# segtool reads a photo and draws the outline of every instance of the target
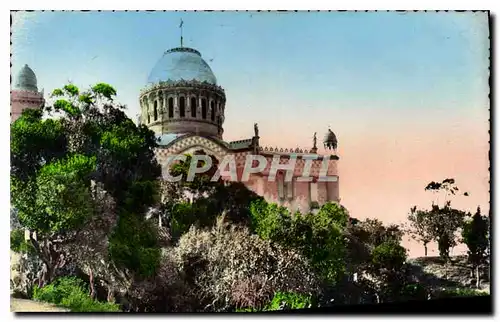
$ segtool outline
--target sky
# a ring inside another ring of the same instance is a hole
[[[152,68],[166,50],[180,45],[180,18],[184,21],[184,45],[199,50],[214,72],[227,97],[224,130],[225,141],[250,138],[253,134],[253,124],[258,122],[262,146],[311,148],[314,131],[320,141],[330,126],[339,139],[339,175],[341,202],[355,218],[377,218],[387,223],[404,223],[411,206],[429,207],[433,196],[423,190],[428,182],[455,178],[459,187],[470,195],[456,197],[452,202],[458,208],[473,211],[479,206],[486,212],[489,208],[489,84],[489,34],[487,13],[431,13],[361,12],[283,13],[271,12],[33,12],[14,14],[12,18],[11,70],[13,78],[25,63],[36,72],[39,89],[44,88],[46,93],[71,81],[82,89],[98,82],[107,82],[117,88],[119,101],[127,105],[127,114],[134,119],[139,112],[138,96]],[[412,256],[423,256],[423,247],[404,240]],[[438,255],[434,245],[429,255]]]

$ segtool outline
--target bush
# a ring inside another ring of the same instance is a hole
[[[42,288],[34,287],[33,298],[35,300],[52,303],[58,306],[67,308],[74,312],[120,312],[119,305],[112,303],[105,303],[92,300],[88,294],[86,284],[81,280],[75,277],[63,277],[58,279],[54,282]]]
[[[22,253],[28,253],[32,254],[35,253],[35,249],[31,243],[26,241],[25,238],[24,234],[24,230],[20,229],[15,229],[10,231],[10,249],[15,252]]]
[[[312,296],[298,293],[288,292],[278,292],[274,295],[273,299],[262,308],[258,307],[252,307],[240,308],[235,311],[238,312],[260,312],[265,311],[288,310],[309,308],[313,307]]]
[[[432,297],[435,298],[439,298],[460,297],[465,297],[482,296],[486,296],[490,295],[486,292],[476,290],[472,289],[462,288],[450,289],[452,288],[444,288],[433,292]]]
[[[343,231],[348,221],[347,211],[342,207],[333,203],[328,203],[322,206],[316,214],[309,213],[303,214],[298,212],[293,215],[285,208],[261,200],[251,203],[252,227],[257,234],[263,239],[272,241],[290,249],[300,252],[309,260],[316,273],[328,282],[337,282],[345,270],[345,257],[346,246]]]
[[[305,258],[291,250],[287,250],[269,241],[260,239],[257,235],[253,235],[245,228],[227,224],[221,216],[212,230],[203,230],[193,227],[184,235],[180,238],[178,246],[173,250],[173,258],[185,276],[186,281],[203,301],[204,310],[215,311],[225,311],[243,307],[261,307],[270,300],[274,293],[280,291],[285,292],[314,293],[317,289],[315,276]]]
[[[427,300],[429,294],[428,290],[425,286],[421,284],[412,283],[404,286],[401,291],[400,297],[401,301],[414,300]]]
[[[157,237],[157,232],[152,223],[145,220],[134,214],[126,213],[120,215],[117,227],[110,239],[109,248],[109,252],[112,259],[119,267],[124,267],[132,270],[142,277],[146,277],[153,276],[159,264],[161,253]]]
[[[265,311],[282,310],[298,309],[311,308],[312,306],[312,298],[311,296],[295,293],[287,293],[277,292],[274,297],[272,301],[264,308]]]
[[[380,268],[385,268],[392,271],[399,270],[404,264],[407,258],[406,249],[397,243],[393,241],[387,241],[389,242],[384,242],[373,249],[372,256],[372,261],[375,267]]]

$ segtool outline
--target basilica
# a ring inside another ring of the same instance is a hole
[[[312,146],[307,149],[274,147],[265,147],[260,143],[265,140],[259,136],[258,124],[248,124],[254,127],[254,136],[239,140],[228,142],[223,139],[224,129],[226,98],[224,89],[217,83],[216,77],[200,52],[194,49],[181,46],[167,50],[153,68],[139,98],[141,110],[139,122],[147,126],[157,134],[159,145],[157,152],[157,158],[160,164],[164,165],[163,172],[167,171],[167,158],[172,155],[191,154],[199,150],[220,160],[231,154],[236,161],[237,179],[246,185],[249,189],[262,196],[269,202],[273,202],[287,207],[293,210],[308,211],[330,201],[339,202],[339,186],[337,164],[339,159],[336,154],[337,140],[333,132],[329,129],[323,142],[326,155],[317,155],[318,151],[315,133]],[[248,155],[260,155],[267,159],[267,166],[258,173],[253,173],[248,177],[242,176]],[[322,180],[322,166],[324,157],[329,159],[326,174],[331,180]],[[270,173],[272,161],[278,159],[281,166],[275,174]],[[304,168],[310,166],[309,181],[301,180]],[[316,159],[308,164],[306,159],[312,155],[316,155]],[[285,180],[287,172],[293,173],[291,180]],[[289,161],[294,158],[296,160],[288,166]],[[268,180],[271,175],[276,180]]]
[[[168,156],[190,154],[201,151],[220,160],[231,155],[236,164],[236,177],[249,189],[262,196],[269,202],[273,202],[286,207],[293,211],[308,211],[316,209],[326,202],[339,202],[339,181],[337,166],[339,158],[336,154],[337,138],[331,130],[327,131],[323,142],[324,154],[319,156],[315,132],[311,147],[306,149],[277,147],[266,147],[261,144],[266,138],[260,138],[258,124],[249,124],[254,130],[254,136],[230,142],[224,141],[224,128],[226,100],[225,90],[217,83],[217,78],[198,50],[182,46],[165,51],[151,72],[145,86],[139,94],[140,112],[138,122],[145,125],[156,133],[159,145],[156,152],[157,160],[163,167],[163,174],[167,173]],[[36,76],[32,69],[26,65],[20,71],[11,94],[11,122],[16,120],[24,108],[38,108],[44,104],[43,92],[38,91]],[[267,161],[267,166],[260,171],[249,176],[242,176],[247,156],[263,156]],[[274,171],[271,166],[273,160],[281,166]],[[308,180],[302,180],[304,170],[308,170]],[[322,180],[326,173],[330,180]],[[327,162],[326,170],[322,165]],[[222,176],[223,181],[230,179]],[[271,176],[276,180],[268,180]]]

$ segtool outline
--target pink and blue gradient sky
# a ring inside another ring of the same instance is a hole
[[[403,223],[410,206],[430,206],[431,196],[423,190],[428,182],[452,177],[463,190],[470,193],[470,197],[458,197],[454,202],[457,207],[473,211],[479,205],[485,211],[489,210],[489,121],[488,79],[489,75],[489,43],[488,18],[486,13],[317,13],[180,12],[62,13],[14,13],[12,32],[12,72],[14,76],[25,63],[37,73],[39,87],[48,92],[70,80],[81,88],[102,80],[117,87],[120,101],[128,106],[128,113],[134,120],[139,111],[138,96],[150,71],[165,50],[179,45],[179,20],[184,19],[184,44],[199,50],[214,72],[227,94],[225,140],[245,139],[253,134],[253,122],[258,122],[263,145],[286,147],[311,147],[313,133],[317,132],[320,141],[330,125],[339,138],[340,191],[342,202],[356,218],[376,217],[387,223]],[[412,242],[405,242],[412,256],[423,255],[423,248]],[[434,247],[429,254],[437,254]]]

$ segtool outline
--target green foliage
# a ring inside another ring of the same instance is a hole
[[[73,155],[67,159],[48,164],[41,168],[36,179],[37,190],[35,206],[37,210],[26,217],[24,213],[20,218],[29,228],[44,233],[65,231],[74,229],[82,225],[85,221],[93,215],[94,211],[94,204],[90,190],[90,176],[95,169],[95,158],[91,158],[80,155]]]
[[[136,126],[113,100],[117,91],[108,84],[100,83],[83,92],[74,85],[69,84],[52,92],[54,102],[43,110],[27,109],[11,126],[11,203],[17,211],[20,223],[31,230],[36,231],[40,241],[49,238],[56,233],[62,234],[82,228],[88,219],[98,214],[96,209],[112,209],[95,205],[97,200],[91,190],[91,180],[102,190],[106,191],[113,203],[113,209],[120,218],[110,246],[116,259],[122,264],[132,266],[128,269],[137,269],[141,275],[153,274],[160,250],[155,239],[155,231],[144,224],[146,210],[158,201],[159,186],[157,181],[161,174],[161,169],[155,158],[154,150],[157,145],[154,133],[144,126]],[[41,119],[45,111],[51,113],[55,109],[62,117],[58,119]],[[139,247],[143,239],[148,240]]]
[[[295,293],[288,292],[284,293],[278,291],[274,296],[272,300],[264,309],[264,311],[284,310],[303,309],[312,307],[312,298],[311,296]]]
[[[25,240],[24,231],[25,230],[19,229],[15,229],[10,231],[10,249],[13,251],[20,253],[32,253],[35,251],[33,245]]]
[[[427,300],[429,295],[429,291],[424,285],[416,283],[411,283],[403,286],[400,293],[400,301],[415,300]]]
[[[252,307],[242,308],[236,309],[236,312],[255,312],[285,310],[304,309],[313,307],[313,303],[312,296],[298,293],[290,292],[275,292],[274,296],[270,302],[266,304],[263,308],[256,308]]]
[[[117,93],[115,89],[111,86],[105,83],[98,83],[92,87],[92,91],[96,94],[97,97],[103,97],[109,100],[111,100],[115,97]]]
[[[490,294],[489,293],[472,289],[466,288],[443,288],[445,289],[438,290],[434,292],[432,297],[435,298],[439,298],[460,297],[464,297],[483,296],[487,296]]]
[[[432,222],[431,213],[427,211],[419,210],[414,206],[410,211],[408,218],[410,225],[408,232],[412,238],[422,243],[424,247],[425,251],[425,256],[427,256],[427,244],[433,240],[433,235],[431,223]]]
[[[87,285],[82,281],[74,277],[64,277],[58,279],[54,282],[42,288],[35,286],[33,294],[33,299],[40,301],[52,303],[58,306],[68,308],[73,312],[120,312],[119,305],[112,303],[105,303],[92,300],[88,294],[87,289]]]
[[[429,239],[437,242],[441,259],[447,260],[449,257],[449,249],[457,244],[456,236],[455,235],[458,229],[462,227],[464,219],[467,216],[465,212],[451,207],[451,201],[445,198],[457,194],[459,190],[454,179],[449,178],[439,182],[430,182],[424,190],[433,192],[435,194],[444,193],[444,206],[440,206],[438,201],[433,203],[430,210],[417,210],[416,207],[412,208],[409,219],[412,229],[413,235],[421,240],[425,244]],[[468,196],[468,193],[464,193],[464,196]]]
[[[77,116],[81,114],[81,110],[75,105],[69,101],[64,99],[60,99],[55,102],[54,101],[53,107],[55,111],[62,111],[66,113],[70,116]]]
[[[348,216],[345,208],[333,203],[329,203],[322,206],[317,214],[308,213],[304,214],[297,213],[292,216],[286,208],[260,200],[251,203],[252,225],[254,230],[261,238],[271,240],[290,248],[299,250],[310,260],[313,267],[326,281],[334,282],[341,277],[345,268],[345,243],[343,231],[348,221]]]
[[[152,276],[158,267],[161,255],[161,251],[157,244],[157,232],[153,224],[144,220],[144,219],[137,215],[129,213],[123,213],[120,216],[117,226],[110,239],[109,249],[110,255],[113,260],[119,267],[123,267],[131,269],[143,277]]]
[[[385,268],[389,270],[395,271],[401,269],[407,258],[406,249],[397,243],[393,241],[386,241],[377,246],[373,249],[372,256],[372,261],[374,265],[378,268]]]
[[[488,219],[482,216],[479,206],[477,211],[474,215],[471,220],[465,223],[462,232],[463,241],[467,245],[468,249],[468,254],[469,260],[475,267],[483,262],[487,255],[487,249],[489,245],[488,234],[489,227],[488,226]]]

